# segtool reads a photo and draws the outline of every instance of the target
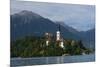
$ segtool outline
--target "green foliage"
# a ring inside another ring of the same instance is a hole
[[[88,54],[92,51],[91,50],[84,47],[82,43],[82,41],[68,40],[64,40],[64,48],[61,48],[58,43],[59,42],[54,41],[54,39],[50,41],[50,42],[48,46],[46,46],[45,41],[45,37],[40,37],[30,36],[26,36],[26,37],[19,39],[15,40],[17,41],[12,41],[11,44],[11,57],[38,57],[53,56],[61,56],[65,54],[72,55],[81,55],[83,51],[84,52],[87,54]]]

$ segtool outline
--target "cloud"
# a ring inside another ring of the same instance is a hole
[[[68,25],[74,27],[76,29],[81,31],[82,30],[87,30],[93,28],[95,23],[95,6],[93,5],[83,5],[69,4],[65,4],[49,3],[34,2],[18,1],[11,1],[11,14],[22,11],[23,10],[29,10],[41,15],[41,16],[51,19],[53,21],[63,21]]]

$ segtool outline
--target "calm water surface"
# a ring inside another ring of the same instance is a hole
[[[91,55],[85,55],[71,56],[66,56],[52,57],[39,57],[33,58],[35,57],[31,58],[11,58],[11,62],[10,60],[11,64],[12,67],[17,66],[24,66],[33,65],[37,65],[50,64],[55,64],[64,63],[68,63],[81,62],[90,62],[95,61],[95,55],[93,54],[89,54]]]

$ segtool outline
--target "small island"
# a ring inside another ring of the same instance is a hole
[[[54,35],[51,33],[46,32],[44,35],[45,36],[26,36],[22,38],[20,38],[16,40],[11,42],[11,57],[20,57],[24,58],[31,57],[43,57],[58,56],[66,56],[79,55],[83,55],[92,53],[93,51],[92,49],[84,47],[84,46],[81,40],[65,39],[61,36],[60,28],[60,24],[58,27],[57,33],[56,31],[56,35]]]

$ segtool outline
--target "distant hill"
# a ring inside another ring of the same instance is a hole
[[[83,31],[79,32],[79,36],[82,37],[82,40],[85,41],[86,46],[90,47],[91,48],[95,48],[95,28],[92,29],[87,31]],[[88,45],[87,46],[87,44],[88,44]]]

